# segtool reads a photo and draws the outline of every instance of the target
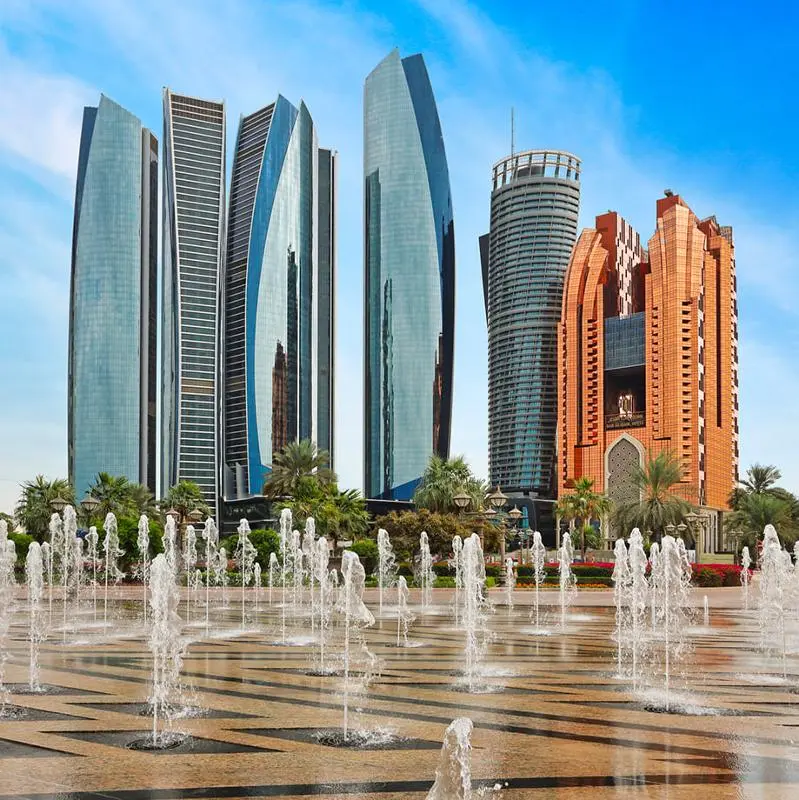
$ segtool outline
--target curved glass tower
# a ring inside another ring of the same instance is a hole
[[[165,88],[164,97],[163,289],[162,300],[163,325],[162,346],[162,494],[179,481],[196,482],[215,516],[219,494],[219,454],[221,398],[219,391],[219,327],[225,208],[225,104],[176,94]]]
[[[540,150],[513,154],[494,165],[490,231],[480,242],[488,330],[489,420],[489,481],[509,492],[519,492],[550,499],[553,495],[557,406],[557,327],[560,317],[564,277],[576,237],[579,206],[580,161],[573,155],[565,152]]]
[[[149,130],[143,129],[139,119],[103,95],[97,107],[85,107],[80,145],[74,212],[69,326],[68,412],[68,474],[79,498],[85,493],[100,471],[126,477],[155,491],[156,301],[158,174],[158,143]]]
[[[395,49],[367,76],[364,91],[365,269],[365,492],[369,498],[410,499],[432,453],[448,456],[451,426],[454,332],[455,274],[453,215],[446,155],[436,105],[423,57],[418,54],[402,59]]]
[[[318,147],[314,124],[304,102],[297,108],[280,95],[275,103],[241,119],[233,168],[228,227],[225,290],[224,433],[224,492],[226,499],[261,493],[274,454],[290,442],[310,438],[325,450],[332,444],[333,208],[335,155]]]

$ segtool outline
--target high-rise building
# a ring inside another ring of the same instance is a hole
[[[68,473],[78,497],[83,496],[100,471],[126,477],[155,491],[156,397],[158,142],[135,116],[102,94],[98,106],[85,108],[80,142],[73,227],[69,329],[68,408]]]
[[[364,440],[365,492],[371,498],[410,499],[432,453],[448,456],[451,426],[454,340],[455,270],[453,215],[447,163],[437,108],[423,57],[419,54],[401,59],[396,48],[367,77],[364,89],[365,268],[365,436]]]
[[[209,506],[215,514],[219,495],[221,398],[219,388],[220,298],[224,240],[225,198],[225,104],[176,94],[164,89],[164,145],[162,338],[162,493],[179,481],[188,480],[199,485]]]
[[[489,475],[491,484],[500,486],[528,515],[526,524],[539,528],[538,515],[548,516],[552,504],[537,506],[534,498],[553,499],[557,412],[557,327],[560,316],[564,276],[577,233],[580,192],[580,162],[573,154],[551,150],[533,150],[514,154],[494,164],[492,180],[490,232],[479,239],[488,333],[488,365]]]
[[[224,312],[224,495],[227,500],[260,493],[274,454],[289,442],[309,438],[332,453],[333,420],[333,342],[335,153],[319,148],[313,122],[304,102],[297,108],[280,95],[275,102],[250,115],[241,117],[233,166],[228,225]]]
[[[720,546],[720,515],[738,478],[738,372],[736,280],[732,228],[719,225],[713,216],[700,221],[681,198],[669,192],[657,202],[657,223],[647,251],[641,247],[638,234],[614,211],[597,217],[595,228],[582,231],[569,266],[559,329],[559,490],[567,493],[576,478],[588,477],[617,504],[637,501],[640,494],[630,475],[651,455],[667,449],[680,461],[684,474],[680,489],[685,499],[702,508],[706,519],[704,549],[714,553]]]

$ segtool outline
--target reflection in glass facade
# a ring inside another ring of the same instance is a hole
[[[557,408],[557,326],[560,318],[564,277],[576,237],[580,190],[580,161],[569,153],[541,150],[513,154],[494,165],[490,233],[481,238],[480,247],[488,329],[489,419],[489,472],[491,485],[500,485],[505,491],[534,493],[543,498],[552,498],[554,489],[555,447]]]
[[[139,119],[103,95],[97,107],[85,107],[80,145],[75,200],[71,274],[68,393],[68,467],[70,480],[80,499],[101,470],[139,482],[155,491],[156,311],[158,147],[156,138],[142,126]]]
[[[162,492],[183,479],[199,484],[206,501],[215,514],[219,492],[219,420],[221,404],[218,383],[219,314],[225,214],[225,125],[224,104],[180,95],[164,89],[164,149],[162,339]]]
[[[451,425],[453,367],[455,274],[453,218],[447,162],[437,109],[425,64],[421,54],[402,59],[395,49],[366,78],[364,93],[365,269],[365,491],[368,498],[410,499],[433,451],[448,457]]]
[[[333,375],[333,322],[335,154],[318,148],[314,124],[304,103],[298,109],[280,95],[275,103],[241,119],[233,167],[228,225],[225,289],[224,420],[224,496],[229,499],[260,493],[274,454],[290,442],[310,437],[323,449],[332,449]]]

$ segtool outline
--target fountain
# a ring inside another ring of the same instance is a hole
[[[147,516],[142,513],[138,522],[137,545],[140,561],[138,571],[138,575],[142,581],[143,595],[143,615],[144,623],[146,626],[147,620],[147,589],[149,577],[149,521]]]
[[[91,526],[85,538],[88,547],[90,560],[92,569],[92,596],[93,618],[94,622],[97,623],[97,571],[99,538],[96,526]],[[43,556],[46,562],[46,557],[43,552]],[[43,550],[45,545],[42,545]]]
[[[662,537],[657,569],[657,584],[660,590],[657,613],[659,629],[663,637],[665,699],[663,706],[665,711],[671,711],[671,675],[673,663],[683,655],[685,643],[686,611],[689,595],[691,570],[684,544],[681,539],[675,540],[670,534]]]
[[[363,602],[363,593],[365,585],[365,571],[357,554],[348,550],[343,553],[341,573],[342,581],[336,610],[344,617],[344,650],[343,654],[344,676],[344,692],[342,733],[344,742],[347,742],[349,733],[349,697],[351,690],[351,638],[354,636],[360,640],[361,647],[365,649],[362,633],[362,629],[374,625],[375,618]]]
[[[432,557],[429,546],[428,536],[426,532],[422,531],[420,535],[420,549],[417,574],[417,580],[418,584],[421,589],[421,602],[423,613],[428,612],[432,599],[432,589],[436,576],[432,568]]]
[[[178,612],[180,597],[174,571],[165,554],[159,554],[152,561],[150,575],[150,591],[151,623],[149,645],[153,657],[152,692],[149,701],[153,719],[152,734],[140,744],[141,749],[163,749],[179,743],[172,731],[164,728],[164,721],[171,722],[173,705],[180,688],[180,672],[182,665],[183,644],[180,637],[181,621]]]
[[[748,611],[749,605],[749,591],[751,559],[749,549],[746,545],[742,548],[741,559],[741,567],[742,567],[740,575],[743,590],[744,602],[744,610]]]
[[[534,530],[531,548],[531,553],[533,564],[533,576],[535,584],[534,606],[535,622],[535,626],[536,632],[540,632],[539,595],[541,585],[544,581],[546,576],[545,568],[546,550],[539,530]]]
[[[74,609],[75,619],[77,619],[80,609],[81,588],[84,582],[84,538],[76,537],[73,543],[73,558],[72,583],[74,590],[74,598],[75,602]]]
[[[409,596],[409,591],[406,580],[404,576],[399,576],[397,582],[397,647],[408,647],[408,634],[409,626],[415,617],[410,609],[408,604]]]
[[[269,561],[268,575],[269,597],[269,604],[272,605],[273,601],[273,590],[275,583],[277,572],[279,568],[279,563],[275,553],[271,551]]]
[[[237,529],[238,536],[237,543],[234,553],[234,558],[239,570],[241,589],[241,626],[243,630],[246,626],[245,616],[246,604],[246,588],[253,579],[253,566],[255,562],[256,550],[250,541],[249,536],[251,530],[247,519],[242,518]]]
[[[175,517],[171,514],[167,514],[164,528],[163,541],[163,551],[166,560],[175,575],[177,575],[178,567],[177,538],[177,525]]]
[[[221,586],[222,592],[222,607],[227,609],[228,605],[227,585],[229,580],[227,572],[228,566],[228,555],[225,547],[221,547],[217,550],[216,557],[213,569],[214,575],[215,585]]]
[[[304,573],[308,579],[310,599],[311,629],[315,633],[316,617],[316,598],[314,589],[316,572],[314,566],[314,561],[316,556],[315,543],[315,521],[313,517],[308,517],[306,521],[305,530],[302,536],[301,547],[302,561],[304,565]]]
[[[206,617],[205,621],[206,637],[209,633],[210,591],[210,584],[212,574],[216,560],[216,550],[218,542],[218,532],[213,519],[209,517],[205,522],[203,531],[201,535],[205,543],[205,558],[206,590],[205,607]]]
[[[104,606],[104,626],[107,627],[108,613],[108,593],[109,577],[116,585],[124,575],[118,567],[118,558],[124,554],[119,545],[116,516],[109,512],[105,518],[103,527],[106,533],[103,543],[105,554],[105,567]]]
[[[327,631],[329,626],[333,595],[333,587],[330,577],[329,567],[330,545],[326,537],[322,536],[315,543],[315,554],[313,560],[315,578],[319,586],[319,600],[318,604],[319,626],[319,659],[318,670],[324,675],[326,668],[326,645]]]
[[[788,599],[795,580],[790,554],[781,547],[775,528],[771,525],[767,525],[764,530],[764,535],[760,563],[761,567],[760,586],[760,611],[759,615],[761,640],[761,647],[765,650],[775,650],[781,653],[783,678],[787,678],[786,647],[786,616],[789,612],[790,603]]]
[[[254,603],[254,610],[255,622],[256,626],[259,616],[262,585],[262,569],[260,563],[256,561],[253,566]]]
[[[627,596],[629,612],[629,629],[632,673],[633,687],[637,688],[642,651],[645,636],[649,587],[646,574],[648,560],[643,545],[643,538],[638,528],[634,528],[628,538],[628,587]]]
[[[5,520],[0,520],[0,718],[7,716],[7,709],[10,699],[10,694],[5,684],[5,664],[9,656],[7,639],[14,607],[14,571],[15,557],[13,561],[9,556],[9,543],[13,548],[13,541],[8,539],[7,524]]]
[[[630,581],[630,575],[627,545],[621,537],[615,541],[614,552],[615,562],[612,577],[614,583],[615,619],[615,630],[614,635],[617,645],[617,677],[623,677],[623,666],[625,647],[626,630],[625,603]]]
[[[389,589],[394,583],[396,579],[396,562],[395,555],[390,540],[388,532],[383,529],[379,529],[377,535],[378,559],[377,569],[378,573],[378,584],[379,612],[382,616],[384,590]]]
[[[570,533],[566,532],[562,538],[561,545],[558,551],[559,588],[560,602],[560,630],[565,629],[566,611],[576,595],[576,579],[571,569],[574,553]]]
[[[185,530],[184,545],[182,556],[182,564],[186,577],[186,622],[188,625],[190,621],[191,605],[191,598],[196,589],[193,579],[196,562],[197,562],[196,531],[193,525],[187,525]]]
[[[75,510],[72,506],[66,505],[62,513],[63,526],[62,555],[62,588],[63,592],[62,601],[63,616],[62,633],[64,642],[66,638],[68,596],[69,592],[69,578],[73,577],[75,556],[74,555],[74,542],[77,535],[77,520]]]
[[[469,800],[473,797],[471,783],[471,738],[473,723],[469,718],[456,718],[446,729],[434,783],[427,796],[427,800]]]
[[[41,544],[42,557],[47,581],[48,593],[49,624],[52,624],[52,593],[53,571],[53,560],[50,542],[46,541]]]
[[[504,588],[505,592],[506,605],[508,608],[509,612],[513,609],[513,593],[515,585],[515,576],[514,563],[512,557],[507,557],[505,561],[505,584]]]
[[[458,535],[454,535],[452,542],[452,546],[453,556],[450,562],[455,572],[455,600],[454,604],[455,620],[456,628],[459,624],[459,620],[461,597],[463,580],[462,579],[462,555],[463,543],[462,538]]]
[[[60,560],[63,552],[63,526],[61,518],[58,513],[52,513],[49,524],[49,533],[50,539],[49,543],[48,564],[48,604],[50,624],[52,624],[52,612],[53,588],[56,577],[56,568],[57,559]]]
[[[42,605],[44,590],[44,567],[41,548],[37,541],[30,544],[26,558],[25,567],[28,604],[29,608],[29,687],[32,692],[42,692],[39,674],[39,655],[40,643],[46,638],[46,627]]]
[[[486,647],[484,632],[484,617],[486,601],[485,593],[486,573],[481,540],[477,534],[473,534],[465,540],[462,553],[463,589],[463,606],[461,619],[466,635],[465,649],[466,665],[465,673],[469,691],[475,691],[477,687],[476,681],[479,675],[479,669]]]
[[[703,624],[706,628],[710,626],[709,609],[708,597],[706,594],[703,599]]]
[[[650,615],[652,632],[657,629],[657,613],[661,593],[659,583],[660,570],[659,569],[660,546],[657,542],[653,542],[650,547],[649,559],[650,567],[649,595],[650,597]]]
[[[298,530],[292,530],[289,544],[290,548],[290,558],[292,570],[292,610],[293,618],[296,623],[300,616],[300,609],[302,604],[303,571],[302,560],[302,546],[301,535]]]

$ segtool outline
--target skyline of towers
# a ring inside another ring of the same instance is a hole
[[[736,276],[732,227],[720,226],[713,216],[700,221],[682,198],[668,191],[657,203],[656,229],[645,250],[638,235],[616,211],[597,216],[595,227],[581,232],[568,269],[559,334],[559,418],[559,492],[568,492],[575,478],[587,476],[618,505],[638,499],[638,489],[630,479],[631,471],[643,464],[647,454],[667,450],[680,460],[684,474],[679,487],[684,498],[705,510],[709,522],[703,549],[715,553],[721,542],[720,512],[725,509],[738,477],[738,368]]]
[[[227,500],[260,493],[276,452],[297,439],[311,439],[326,450],[333,430],[333,315],[335,156],[330,150],[319,150],[314,124],[304,102],[297,108],[280,94],[275,102],[241,119],[232,171],[225,286],[224,379],[224,495]]]
[[[204,498],[215,516],[219,496],[220,446],[220,304],[224,251],[226,135],[224,103],[174,93],[164,88],[164,124],[162,262],[162,458],[161,491],[164,496],[168,488],[183,480],[195,482],[202,490]]]
[[[402,59],[395,48],[368,74],[364,86],[364,493],[367,497],[410,500],[432,453],[448,457],[451,431],[454,336],[455,273],[453,214],[448,169],[438,112],[423,57],[418,54]]]
[[[68,407],[68,477],[80,497],[86,492],[99,472],[109,472],[147,486],[155,493],[156,466],[156,400],[158,145],[156,137],[134,115],[101,93],[98,105],[85,107],[80,142],[74,207],[69,322]]]
[[[557,401],[557,328],[561,311],[563,280],[577,233],[580,193],[580,160],[570,153],[554,150],[535,150],[512,154],[493,165],[492,177],[490,231],[479,239],[488,339],[488,433],[489,483],[512,495],[550,499],[554,496]],[[530,524],[535,526],[536,513],[534,504],[519,501],[519,505],[531,512]]]

